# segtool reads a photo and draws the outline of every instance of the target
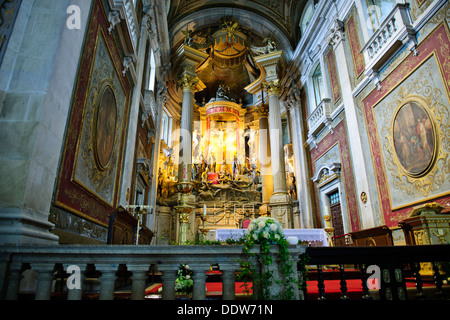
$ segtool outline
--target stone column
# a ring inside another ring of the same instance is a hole
[[[291,226],[292,205],[290,197],[287,192],[286,175],[284,156],[284,149],[282,135],[282,128],[280,108],[280,102],[279,98],[281,87],[278,79],[265,83],[265,88],[267,89],[269,96],[269,114],[270,138],[271,158],[273,182],[273,193],[270,199],[271,216],[275,218],[282,223],[284,228],[290,228]]]
[[[267,215],[269,211],[268,205],[270,201],[270,197],[273,192],[273,186],[271,164],[271,151],[270,147],[269,126],[268,118],[269,110],[267,105],[261,104],[256,110],[259,116],[259,158],[258,160],[260,164],[260,174],[262,185],[262,202],[263,204],[260,208],[260,213],[263,215]]]

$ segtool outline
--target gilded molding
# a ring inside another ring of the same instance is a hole
[[[269,114],[269,109],[268,105],[264,104],[263,104],[256,106],[255,110],[260,118],[267,118]]]
[[[265,89],[266,89],[269,95],[279,95],[281,92],[282,87],[280,82],[279,79],[277,79],[275,80],[263,83],[264,90]]]
[[[197,77],[186,75],[188,74],[184,74],[178,82],[178,84],[181,88],[182,86],[183,91],[186,90],[191,91],[195,91],[196,86],[199,82],[199,80]]]

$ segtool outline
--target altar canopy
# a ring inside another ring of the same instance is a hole
[[[328,241],[327,235],[324,229],[284,229],[283,232],[286,238],[291,237],[297,237],[298,240],[303,241],[314,243],[314,246],[329,246]],[[216,229],[215,232],[215,241],[224,241],[228,239],[232,239],[237,240],[243,237],[246,233],[248,229]]]

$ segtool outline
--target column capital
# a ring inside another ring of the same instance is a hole
[[[333,48],[334,48],[340,44],[341,42],[345,40],[345,31],[344,24],[341,20],[337,19],[335,19],[332,29],[331,29],[329,34],[326,38],[329,44],[333,46]]]
[[[185,90],[194,92],[198,83],[199,83],[199,79],[197,77],[193,76],[191,76],[185,73],[182,76],[178,81],[178,85],[185,91]]]
[[[269,114],[269,109],[268,105],[264,104],[259,104],[255,109],[256,113],[258,114],[259,118],[267,118]]]
[[[265,82],[263,84],[264,89],[266,89],[269,95],[279,95],[281,92],[282,87],[279,79],[276,79],[271,81]]]

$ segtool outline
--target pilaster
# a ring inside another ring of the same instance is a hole
[[[335,52],[337,64],[337,68],[342,94],[343,103],[345,107],[345,119],[347,124],[347,128],[351,128],[356,133],[348,134],[348,138],[351,152],[354,164],[359,164],[353,167],[355,179],[355,185],[357,194],[364,192],[368,194],[370,184],[368,180],[369,175],[367,166],[364,159],[363,144],[360,133],[362,129],[361,122],[358,118],[357,110],[352,92],[351,80],[347,63],[348,59],[346,58],[344,45],[345,37],[344,26],[342,22],[336,20],[333,28],[328,38]],[[374,211],[370,197],[364,205],[359,204],[360,210],[362,210],[360,218],[362,224],[361,229],[371,228],[375,226],[376,215]]]

